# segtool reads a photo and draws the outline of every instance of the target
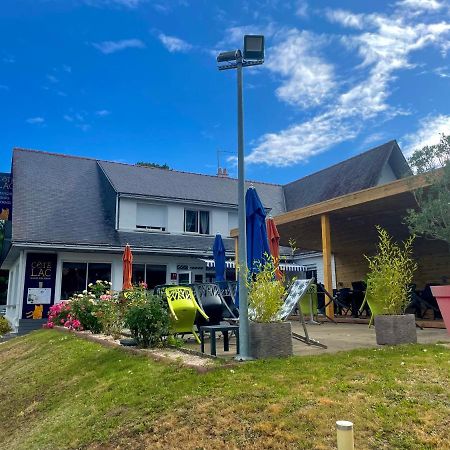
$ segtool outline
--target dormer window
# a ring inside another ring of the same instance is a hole
[[[209,211],[197,210],[185,209],[184,222],[184,231],[188,233],[192,233],[208,235],[210,234],[210,215]]]
[[[167,207],[165,206],[151,204],[141,203],[137,203],[136,222],[136,228],[141,230],[154,231],[166,231],[167,213]]]

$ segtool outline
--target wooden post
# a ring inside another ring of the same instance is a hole
[[[239,260],[238,255],[239,257],[238,250],[239,247],[238,242],[239,237],[235,237],[235,273],[236,281],[238,281],[238,262]]]
[[[331,242],[330,223],[329,216],[324,213],[321,217],[322,245],[323,257],[324,285],[325,289],[332,295],[333,294],[332,277],[331,252]],[[326,315],[331,318],[334,317],[334,305],[331,301],[328,305],[326,309]],[[329,298],[325,296],[325,303],[328,303]]]

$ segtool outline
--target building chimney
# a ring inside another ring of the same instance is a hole
[[[221,178],[224,178],[229,176],[229,175],[226,168],[223,169],[219,167],[218,169],[217,176]]]

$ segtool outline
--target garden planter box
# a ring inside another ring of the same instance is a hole
[[[412,314],[406,314],[404,315],[379,315],[375,316],[375,323],[376,341],[378,345],[392,345],[412,343],[417,343],[417,337],[415,321],[415,316]]]
[[[291,322],[263,323],[250,322],[249,333],[250,356],[257,359],[275,357],[284,357],[291,356],[293,353],[292,343]]]
[[[433,295],[436,299],[446,327],[448,334],[450,334],[450,284],[445,286],[431,286],[431,290]]]

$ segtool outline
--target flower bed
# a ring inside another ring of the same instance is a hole
[[[46,328],[62,327],[75,331],[83,331],[110,336],[117,340],[123,335],[123,328],[129,329],[133,337],[141,347],[161,347],[170,342],[169,333],[169,315],[167,305],[163,299],[148,292],[145,284],[138,285],[129,290],[118,292],[111,291],[111,282],[97,280],[96,283],[90,283],[87,290],[74,295],[69,299],[51,306]]]

